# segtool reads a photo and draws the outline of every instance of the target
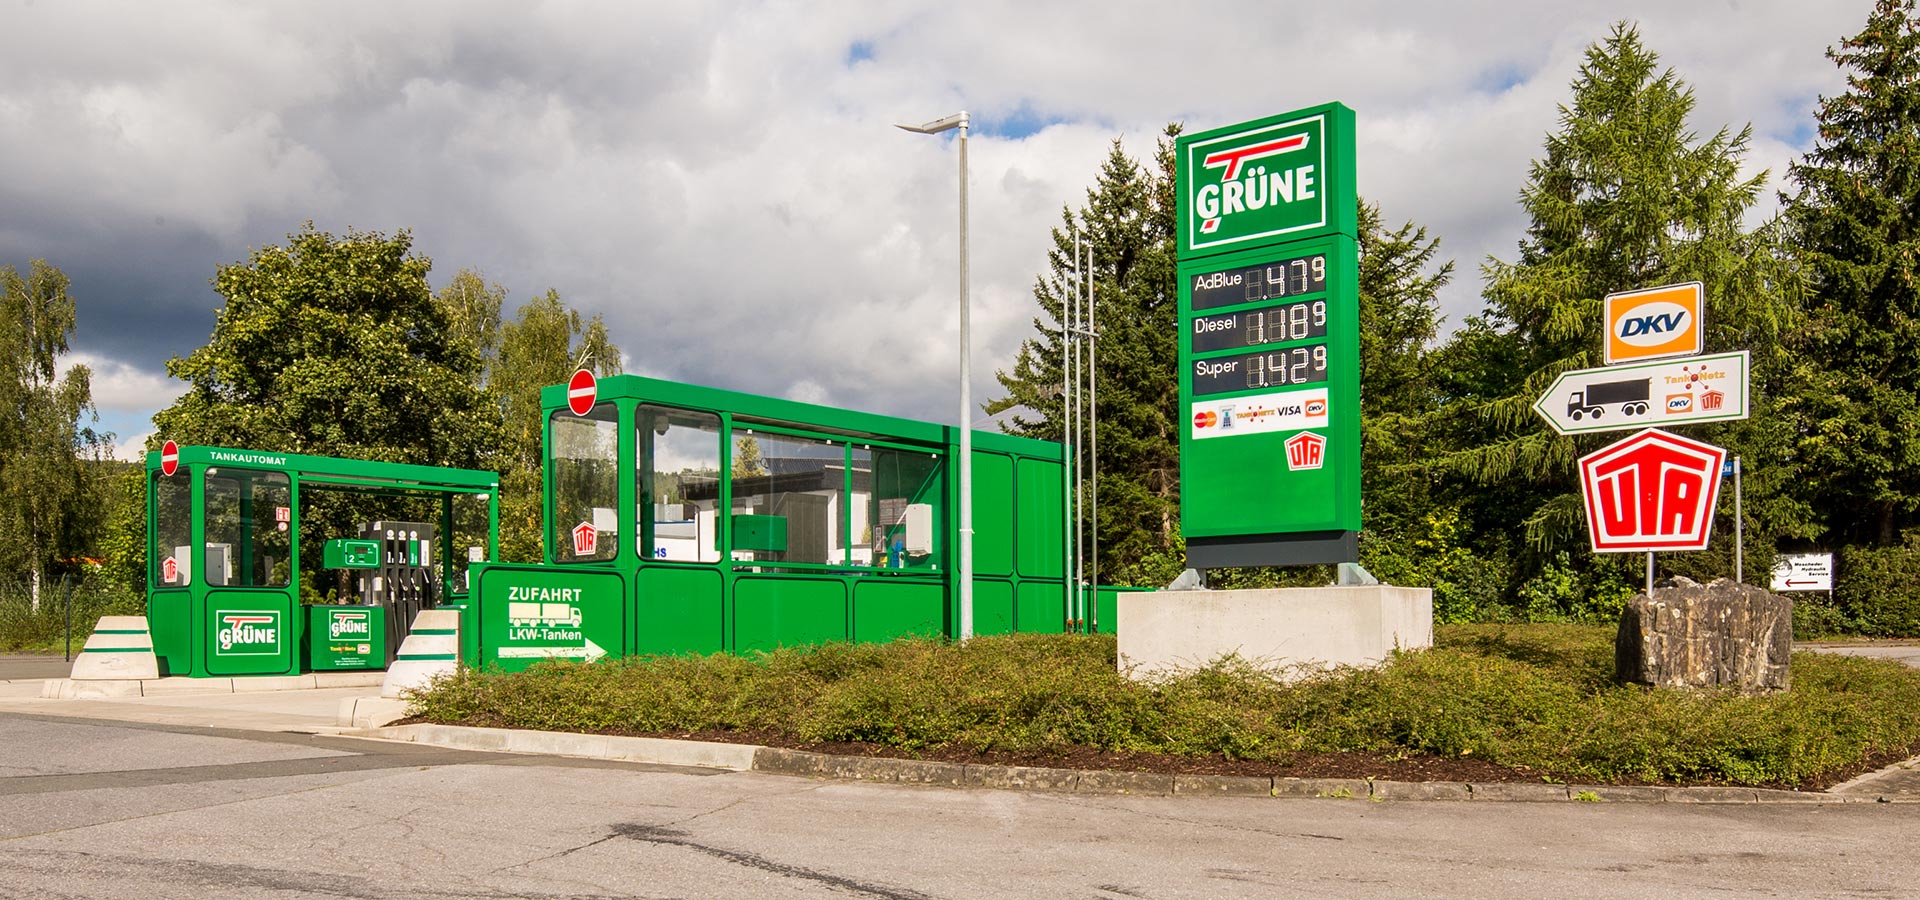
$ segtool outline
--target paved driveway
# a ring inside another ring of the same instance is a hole
[[[0,897],[314,898],[521,897],[1079,898],[1472,897],[1668,897],[1909,895],[1920,881],[1920,865],[1902,851],[1920,825],[1920,804],[1777,805],[1541,804],[1093,796],[873,785],[539,757],[506,756],[329,737],[1,714]]]

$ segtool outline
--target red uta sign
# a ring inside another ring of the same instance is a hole
[[[1710,536],[1725,449],[1650,428],[1580,459],[1579,463],[1592,543],[1596,552],[1631,552],[1705,549]]]

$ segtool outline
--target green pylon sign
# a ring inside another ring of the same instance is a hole
[[[1285,565],[1356,560],[1360,513],[1360,448],[1356,207],[1353,112],[1337,102],[1181,137],[1176,145],[1179,210],[1181,469],[1182,523],[1190,566]]]

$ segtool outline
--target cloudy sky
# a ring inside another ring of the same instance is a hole
[[[1626,18],[1697,93],[1696,131],[1753,124],[1749,169],[1779,175],[1809,144],[1816,100],[1844,86],[1823,50],[1863,26],[1868,0],[1580,0],[1102,2],[629,2],[185,3],[0,0],[0,265],[45,258],[69,274],[80,312],[73,357],[93,367],[102,422],[128,454],[150,433],[150,416],[180,393],[163,364],[206,343],[220,300],[208,284],[213,272],[311,221],[326,231],[411,229],[438,286],[464,266],[509,289],[509,308],[552,287],[577,308],[603,314],[631,372],[941,421],[957,397],[954,144],[890,127],[970,110],[975,399],[986,399],[1032,326],[1032,288],[1063,204],[1078,204],[1114,138],[1143,159],[1168,121],[1199,130],[1335,99],[1357,110],[1359,188],[1390,220],[1426,224],[1461,270],[1443,304],[1452,324],[1479,308],[1479,262],[1511,253],[1525,223],[1514,200],[1586,47]]]

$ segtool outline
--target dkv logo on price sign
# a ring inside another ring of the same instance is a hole
[[[1592,543],[1595,552],[1701,550],[1708,544],[1725,454],[1724,449],[1651,428],[1579,459],[1579,466]]]

